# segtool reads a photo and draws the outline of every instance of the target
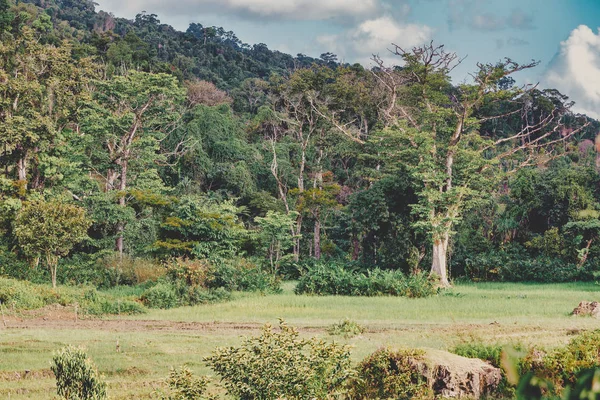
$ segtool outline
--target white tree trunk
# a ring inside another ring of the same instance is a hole
[[[433,246],[433,258],[431,270],[431,274],[436,276],[439,280],[440,286],[444,287],[448,287],[450,286],[448,278],[447,265],[447,253],[448,249],[449,235],[445,234],[442,238],[435,238]]]

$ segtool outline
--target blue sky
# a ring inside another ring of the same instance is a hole
[[[302,53],[315,56],[330,50],[346,62],[360,62],[368,66],[371,54],[378,54],[391,64],[394,60],[387,50],[392,42],[408,47],[432,40],[467,59],[453,73],[454,81],[461,81],[468,78],[468,73],[474,71],[477,62],[492,62],[507,56],[521,62],[537,59],[542,63],[534,70],[521,73],[519,80],[558,88],[578,102],[579,110],[598,116],[600,107],[600,0],[169,0],[97,0],[100,9],[112,12],[118,16],[131,18],[141,11],[158,14],[160,20],[184,31],[191,22],[220,26],[233,31],[247,44],[264,43],[270,47],[293,54]]]

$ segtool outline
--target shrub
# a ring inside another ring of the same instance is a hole
[[[330,335],[334,335],[343,336],[347,338],[353,337],[364,333],[366,329],[358,323],[348,319],[344,319],[344,320],[329,327],[327,331]]]
[[[146,306],[150,308],[170,309],[179,306],[181,303],[176,289],[171,283],[160,283],[148,289],[142,294],[141,299]]]
[[[33,285],[27,282],[23,282],[10,279],[0,278],[0,303],[6,306],[13,306],[17,309],[35,309],[43,307],[45,304],[42,296],[33,289]]]
[[[167,275],[170,280],[174,282],[184,282],[187,286],[194,287],[200,286],[201,287],[207,288],[214,275],[214,268],[208,260],[196,259],[193,260],[179,258],[168,261],[166,265]]]
[[[101,379],[96,368],[86,354],[81,348],[75,348],[71,346],[61,349],[54,354],[53,361],[51,369],[56,378],[57,388],[58,395],[67,400],[97,400],[106,399],[106,385]]]
[[[199,377],[201,378],[194,377],[191,371],[185,367],[181,367],[178,369],[173,369],[170,374],[168,381],[168,384],[171,394],[167,397],[162,396],[163,400],[197,400],[206,399],[205,394],[208,383],[208,379],[204,377]]]
[[[84,310],[87,314],[94,315],[131,315],[142,314],[147,311],[141,303],[130,300],[101,298],[94,302],[84,303]]]
[[[297,329],[288,326],[282,321],[277,332],[269,325],[265,326],[261,336],[245,339],[239,347],[219,348],[214,351],[212,356],[205,359],[208,364],[221,378],[229,394],[237,398],[246,399],[261,399],[265,400],[282,398],[293,399],[324,399],[343,390],[344,382],[354,373],[350,367],[350,353],[347,347],[328,343],[314,339],[300,339]]]
[[[308,270],[306,274],[300,279],[295,291],[298,294],[335,295],[360,296],[399,296],[416,298],[432,296],[435,292],[434,282],[424,274],[419,274],[407,276],[398,271],[370,270],[365,274],[348,270],[341,266],[335,265],[327,267],[321,264]]]
[[[108,279],[110,286],[127,285],[132,285],[141,284],[147,282],[156,282],[161,278],[165,276],[166,272],[165,267],[151,259],[139,258],[135,258],[125,255],[113,253],[102,258],[99,262],[108,275]]]
[[[536,363],[530,358],[525,361],[525,368],[536,373],[537,375],[552,381],[558,390],[560,390],[568,385],[574,385],[577,380],[577,376],[584,370],[600,367],[600,330],[583,333],[575,338],[566,346],[558,349],[544,356],[541,361]]]
[[[89,289],[62,287],[55,290],[46,285],[37,285],[27,282],[0,278],[0,303],[7,307],[13,307],[20,310],[25,309],[37,309],[49,305],[58,304],[64,306],[78,304],[83,312],[92,315],[117,314],[140,314],[146,311],[144,306],[130,298],[113,297],[103,293],[99,293],[93,288]]]
[[[449,350],[453,353],[468,358],[477,358],[488,362],[499,369],[501,366],[501,359],[503,348],[501,345],[489,345],[481,343],[462,343]]]
[[[597,268],[596,261],[590,258],[586,264],[582,267],[564,260],[558,257],[540,256],[534,257],[521,246],[513,243],[504,249],[493,249],[486,252],[474,255],[464,260],[466,274],[472,281],[495,281],[552,283],[571,282],[576,280],[589,281],[594,280],[594,272]]]
[[[209,284],[210,288],[215,288],[222,287],[228,290],[235,291],[265,292],[276,293],[281,291],[280,285],[280,281],[272,275],[264,271],[255,264],[245,259],[237,259],[233,260],[228,260],[217,263],[214,267],[213,278]]]
[[[356,378],[349,380],[349,398],[354,399],[399,399],[428,398],[432,397],[426,381],[422,374],[414,370],[413,361],[422,357],[424,352],[416,350],[403,350],[393,351],[389,349],[380,349],[366,358],[359,364]]]
[[[232,296],[231,292],[230,292],[223,288],[211,289],[206,289],[197,287],[189,290],[187,298],[187,302],[189,305],[208,304],[223,302],[231,300]]]

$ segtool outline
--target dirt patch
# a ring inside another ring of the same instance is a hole
[[[25,379],[37,380],[40,379],[54,378],[54,373],[49,369],[43,369],[41,370],[30,370],[18,371],[4,372],[0,372],[0,381],[17,381]]]
[[[202,331],[237,330],[243,331],[260,329],[262,324],[243,323],[211,322],[188,322],[145,320],[101,319],[75,319],[74,313],[71,318],[56,318],[52,315],[48,315],[33,317],[6,317],[4,327],[10,329],[71,329],[94,330],[121,331]]]

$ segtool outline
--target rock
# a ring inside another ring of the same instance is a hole
[[[577,307],[573,310],[572,315],[576,315],[591,316],[595,318],[600,318],[600,303],[596,302],[581,301]]]
[[[428,350],[421,360],[415,360],[417,370],[427,379],[429,386],[437,397],[452,398],[481,398],[487,395],[494,393],[501,381],[501,370],[482,360],[462,357],[448,352],[436,350]]]

